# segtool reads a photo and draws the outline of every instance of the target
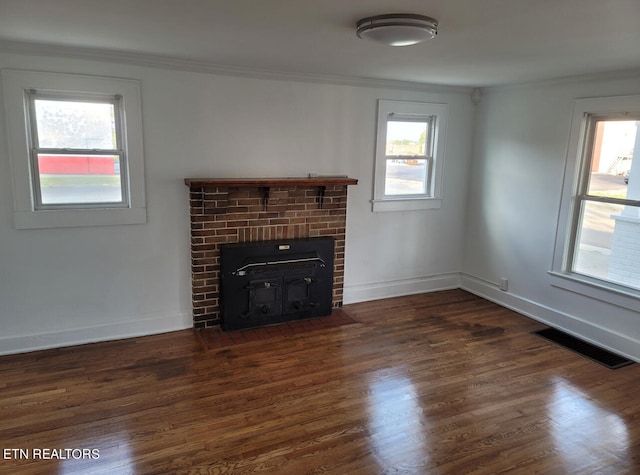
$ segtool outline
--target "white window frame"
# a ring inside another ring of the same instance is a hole
[[[640,113],[640,95],[579,99],[575,102],[565,166],[564,181],[557,225],[555,246],[550,274],[550,283],[554,286],[636,311],[640,311],[640,291],[605,280],[573,272],[572,266],[579,223],[580,203],[585,200],[586,182],[591,156],[589,148],[591,144],[593,120],[598,116],[635,117]]]
[[[139,82],[135,80],[17,70],[3,70],[2,73],[14,203],[14,225],[18,229],[135,224],[147,223],[144,178],[144,159],[142,129],[142,120]],[[30,129],[29,96],[33,90],[49,95],[58,95],[80,100],[87,97],[105,98],[118,96],[121,102],[122,152],[126,158],[121,165],[123,199],[122,203],[104,204],[72,204],[60,206],[41,206],[37,190],[39,180],[32,156],[34,152]]]
[[[375,212],[432,209],[441,208],[443,162],[444,164],[446,132],[448,113],[448,104],[383,100],[378,100],[378,108],[375,163],[374,196],[371,209]],[[388,122],[393,120],[426,121],[429,125],[427,149],[424,156],[418,158],[427,160],[427,168],[425,186],[426,190],[423,194],[389,195],[385,194],[387,160],[398,159],[398,156],[386,156],[387,126]]]

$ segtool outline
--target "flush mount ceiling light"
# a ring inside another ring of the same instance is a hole
[[[356,34],[360,38],[370,40],[386,44],[392,46],[406,46],[416,44],[434,38],[437,33],[437,20],[427,16],[412,14],[387,14],[364,18],[358,21]]]

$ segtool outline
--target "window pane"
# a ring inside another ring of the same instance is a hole
[[[608,279],[609,265],[613,232],[615,223],[611,215],[620,214],[623,207],[619,205],[587,201],[583,203],[575,250],[573,270],[578,273],[602,279]]]
[[[121,203],[123,199],[121,184],[119,156],[115,155],[93,155],[89,156],[54,154],[38,154],[39,177],[42,205],[74,204],[81,203],[88,204]]]
[[[615,223],[612,240],[611,257],[609,268],[609,279],[613,282],[640,290],[640,241],[637,236],[640,236],[640,208],[632,206],[624,206],[622,212],[618,215],[613,216]]]
[[[114,105],[109,103],[48,100],[36,99],[35,104],[39,148],[99,149],[108,150],[113,150],[117,149]]]
[[[602,120],[597,121],[596,125],[587,193],[594,196],[603,196],[622,199],[626,199],[628,191],[628,178],[631,167],[637,128],[637,121],[624,121]],[[637,197],[628,197],[633,199]]]
[[[405,160],[391,159],[386,161],[385,191],[385,195],[401,195],[422,194],[426,194],[427,160],[423,159],[411,159]]]
[[[586,201],[583,204],[574,259],[573,271],[588,276],[634,288],[640,290],[640,243],[637,238],[640,228],[640,209],[636,207]]]
[[[386,152],[386,156],[413,156],[417,155],[426,156],[426,150],[428,123],[415,121],[387,121]]]

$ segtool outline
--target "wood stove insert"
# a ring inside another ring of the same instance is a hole
[[[331,315],[334,261],[334,239],[330,237],[313,238],[228,244],[220,246],[221,272],[221,324],[224,331],[249,328],[320,316]]]

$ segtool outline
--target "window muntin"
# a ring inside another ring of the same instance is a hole
[[[577,274],[595,280],[640,290],[640,267],[626,257],[636,253],[633,242],[633,236],[629,237],[627,233],[637,234],[640,228],[636,222],[632,230],[628,231],[628,221],[640,219],[640,190],[636,191],[636,183],[629,184],[634,155],[638,156],[640,151],[635,151],[638,141],[636,136],[640,117],[627,114],[587,114],[584,127],[584,137],[579,176],[572,213],[570,236],[565,271],[571,274]]]
[[[122,117],[121,96],[31,90],[26,91],[31,156],[32,184],[35,210],[50,209],[107,207],[121,207],[129,205],[126,184],[127,165],[122,128]]]

